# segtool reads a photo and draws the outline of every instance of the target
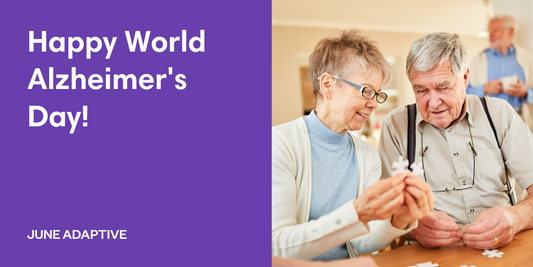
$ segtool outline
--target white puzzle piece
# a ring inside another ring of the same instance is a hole
[[[412,173],[422,179],[423,179],[424,175],[424,170],[422,164],[420,163],[413,162],[410,167],[411,167],[412,171]]]
[[[486,250],[481,254],[486,256],[488,256],[486,257],[492,258],[496,257],[501,258],[504,253],[505,252],[499,252],[499,251],[495,249],[493,250]]]
[[[404,160],[402,156],[398,156],[398,161],[393,162],[392,166],[394,170],[392,172],[392,176],[394,176],[400,173],[404,173],[408,171],[407,168],[409,161],[408,160]]]

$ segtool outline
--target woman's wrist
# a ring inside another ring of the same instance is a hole
[[[364,223],[362,224],[367,224],[369,220],[365,218],[365,217],[362,211],[361,210],[360,205],[359,207],[358,199],[354,199],[353,204],[355,210],[358,216],[360,222]]]
[[[405,230],[410,223],[411,222],[404,222],[400,219],[402,218],[397,218],[397,217],[393,215],[391,218],[391,225],[396,228],[398,229]]]

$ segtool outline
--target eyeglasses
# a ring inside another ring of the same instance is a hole
[[[367,99],[372,99],[375,95],[376,97],[377,102],[381,104],[385,102],[387,98],[388,97],[386,93],[382,92],[376,92],[374,88],[371,87],[358,85],[354,83],[348,81],[342,78],[338,77],[334,75],[330,75],[333,77],[346,83],[360,91],[362,96]]]
[[[471,142],[468,142],[470,148],[472,152],[473,164],[472,184],[469,186],[456,188],[456,187],[449,188],[445,188],[440,190],[430,190],[433,192],[442,192],[455,191],[459,191],[473,188],[475,183],[475,158],[477,155],[477,153],[474,147],[473,143],[473,139],[471,133],[470,126],[468,123],[469,132],[470,134]],[[424,177],[425,181],[429,184],[426,177],[426,170],[424,164],[424,159],[426,152],[428,149],[427,145],[424,149],[423,143],[423,133],[421,133],[421,144],[423,149],[422,154],[422,167],[424,170]],[[463,185],[465,185],[464,183],[463,181]]]
[[[464,187],[457,187],[446,188],[439,190],[430,190],[433,192],[442,192],[455,191],[459,191],[473,188],[475,183],[475,158],[477,155],[477,153],[475,153],[475,150],[469,141],[468,145],[469,144],[473,153],[472,155],[473,159],[473,166],[472,183],[471,185]],[[422,153],[422,167],[424,170],[424,177],[425,181],[429,184],[427,180],[426,173],[427,172],[424,165],[424,157],[428,147],[426,146]]]

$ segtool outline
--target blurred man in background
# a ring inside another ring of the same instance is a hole
[[[503,99],[509,102],[513,107],[522,117],[531,130],[533,129],[533,116],[530,114],[533,108],[528,106],[533,103],[533,54],[521,47],[513,43],[513,39],[516,27],[514,18],[506,15],[498,15],[491,19],[488,24],[490,47],[476,55],[470,66],[470,75],[469,84],[467,88],[467,94],[472,94],[482,97],[486,95]]]

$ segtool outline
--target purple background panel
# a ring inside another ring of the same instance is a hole
[[[271,176],[271,1],[31,1],[0,4],[1,39],[0,46],[0,266],[270,266]],[[174,88],[173,76],[164,80],[160,90],[104,90],[43,90],[39,86],[27,90],[34,68],[40,68],[47,80],[48,67],[54,67],[56,73],[69,73],[72,66],[87,77],[94,73],[105,75],[105,67],[111,67],[111,74],[120,73],[137,75],[167,73],[168,67],[173,67],[173,74],[186,74],[187,89],[181,91]],[[66,53],[40,52],[40,45],[36,45],[36,52],[29,53],[29,33],[32,29],[38,38],[45,29],[48,40],[53,37],[117,37],[112,56],[106,61],[104,48],[89,60],[81,52],[68,59]],[[151,31],[151,37],[180,36],[182,28],[195,36],[205,29],[205,53],[161,52],[129,53],[124,31]],[[29,105],[41,105],[49,111],[81,111],[83,104],[88,106],[88,127],[81,127],[81,121],[74,134],[69,134],[70,124],[56,128],[48,124],[34,128],[28,126]],[[33,230],[55,230],[127,229],[127,240],[30,240],[25,237]]]

